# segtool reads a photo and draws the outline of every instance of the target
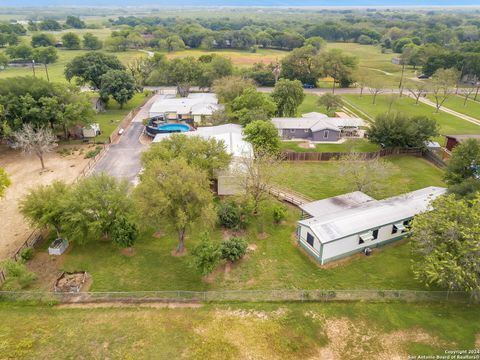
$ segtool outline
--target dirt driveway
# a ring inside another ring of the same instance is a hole
[[[26,239],[33,229],[27,224],[18,210],[18,204],[21,198],[27,194],[29,189],[38,185],[44,185],[49,184],[56,180],[62,180],[66,182],[72,182],[84,168],[89,160],[83,158],[86,151],[86,145],[78,146],[62,146],[61,149],[66,148],[74,148],[79,149],[73,153],[74,154],[62,156],[57,152],[53,152],[45,157],[45,163],[48,171],[41,172],[41,167],[38,158],[32,155],[23,155],[21,152],[12,150],[4,145],[0,145],[0,167],[4,167],[11,179],[12,183],[6,192],[6,196],[0,201],[0,261],[13,254],[16,250]]]

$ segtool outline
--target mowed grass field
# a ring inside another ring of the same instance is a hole
[[[452,95],[444,102],[443,107],[445,107],[460,113],[476,118],[480,120],[480,102],[473,100],[473,97],[465,102],[464,97]],[[433,95],[429,95],[426,97],[430,100],[435,102]],[[478,132],[480,134],[480,128]],[[480,96],[478,99],[480,100]]]
[[[362,152],[373,152],[379,150],[380,146],[372,143],[365,139],[359,139],[357,140],[348,140],[343,143],[339,144],[315,144],[315,148],[310,148],[300,147],[301,141],[281,141],[281,150],[290,150],[298,152]]]
[[[334,161],[325,161],[323,162],[290,162],[286,164],[279,169],[276,175],[276,183],[282,186],[306,195],[314,199],[321,199],[346,193],[355,189],[348,189],[343,181],[339,178],[338,169],[338,163]],[[382,192],[378,194],[368,194],[375,197],[388,197],[419,189],[428,186],[445,186],[443,179],[443,171],[426,160],[422,158],[410,156],[390,156],[382,158],[393,165],[394,173],[380,184],[384,187]]]
[[[457,117],[443,112],[435,113],[435,108],[422,103],[416,104],[414,99],[406,96],[400,97],[397,95],[390,95],[386,94],[377,96],[376,103],[372,105],[372,95],[345,94],[341,96],[347,101],[347,106],[367,120],[365,113],[372,119],[378,115],[390,111],[402,113],[411,116],[426,116],[435,119],[439,125],[441,134],[476,134],[480,133],[480,126]]]
[[[125,307],[69,309],[43,305],[32,306],[4,303],[0,305],[0,333],[1,339],[0,358],[52,359],[56,358],[127,359],[312,359],[383,359],[406,358],[408,354],[431,355],[444,354],[445,350],[464,349],[474,349],[478,344],[478,334],[480,330],[480,314],[478,307],[447,304],[316,303],[276,304],[211,304],[196,308],[172,308]]]
[[[87,50],[66,50],[60,49],[58,52],[58,59],[55,63],[48,65],[48,71],[51,82],[67,83],[64,73],[64,69],[67,63],[71,61],[75,57],[87,53]],[[10,67],[4,70],[0,70],[0,79],[18,76],[33,76],[33,71],[31,67],[18,67],[16,68]],[[134,59],[134,58],[148,56],[144,53],[139,51],[128,51],[115,53],[105,52],[108,54],[112,54],[118,57],[122,63],[126,65]],[[46,80],[47,78],[44,66],[40,65],[35,67],[35,75],[38,77]]]
[[[262,63],[267,64],[274,63],[280,60],[289,53],[286,51],[270,49],[259,49],[255,52],[251,52],[246,50],[210,50],[190,49],[181,51],[165,53],[168,59],[191,56],[198,57],[202,55],[217,54],[230,59],[235,66],[251,66],[256,63]]]

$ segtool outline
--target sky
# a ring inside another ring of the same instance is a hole
[[[327,1],[321,0],[222,0],[177,0],[173,2],[169,0],[69,0],[0,0],[0,6],[33,6],[37,7],[46,6],[112,6],[116,7],[123,6],[155,6],[216,6],[290,6],[294,7],[303,6],[323,6],[327,7],[338,6],[447,6],[476,5],[480,6],[480,0],[332,0]]]

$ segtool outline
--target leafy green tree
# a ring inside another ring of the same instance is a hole
[[[68,197],[70,196],[71,190],[64,182],[56,181],[48,186],[43,185],[32,189],[29,192],[21,201],[19,206],[21,214],[30,221],[33,226],[44,227],[49,229],[53,229],[57,232],[57,237],[61,237],[62,233],[63,217],[64,213],[68,210]]]
[[[197,85],[201,88],[210,88],[213,84],[215,80],[229,76],[233,73],[233,66],[231,60],[221,56],[217,55],[208,55],[206,56],[201,56],[199,59],[200,64],[201,72],[197,81]]]
[[[9,63],[9,59],[7,55],[3,53],[0,53],[0,69],[3,69],[7,67]]]
[[[103,237],[111,237],[115,227],[114,222],[121,218],[130,218],[134,209],[132,200],[129,196],[129,186],[126,180],[121,181],[105,174],[100,174],[87,177],[79,181],[73,188],[69,195],[66,208],[67,209],[62,215],[62,231],[66,238],[73,242],[84,243],[91,241],[99,240]]]
[[[54,20],[48,19],[41,22],[37,25],[39,30],[50,31],[58,31],[62,29],[62,28],[61,24],[58,21]]]
[[[284,206],[279,204],[275,205],[277,206],[274,206],[272,215],[273,215],[274,222],[277,224],[281,223],[282,221],[286,219],[288,209]]]
[[[167,162],[177,158],[182,158],[186,160],[188,164],[207,172],[210,179],[212,179],[216,171],[225,169],[229,166],[231,159],[231,155],[226,152],[224,141],[219,141],[213,138],[209,139],[205,139],[196,136],[192,137],[186,136],[182,134],[172,134],[172,136],[163,139],[160,142],[152,144],[149,150],[145,151],[142,155],[142,163],[146,168],[151,163],[155,161],[163,161]]]
[[[217,96],[220,102],[228,104],[241,95],[246,89],[251,88],[255,89],[255,83],[251,79],[247,79],[240,76],[234,75],[224,77],[214,80],[213,85],[213,89]]]
[[[248,245],[245,239],[236,237],[231,238],[231,239],[223,241],[220,246],[221,258],[232,263],[237,261],[244,257],[247,251]]]
[[[71,28],[78,29],[82,29],[86,28],[86,23],[78,17],[74,16],[67,16],[66,23],[66,25],[70,27]]]
[[[304,47],[295,49],[281,60],[281,65],[282,63],[281,77],[292,80],[298,80],[305,84],[316,85],[318,79],[320,75],[321,68],[318,66],[317,51],[313,46],[304,46]]]
[[[104,47],[107,51],[116,52],[123,52],[127,50],[129,46],[129,41],[126,37],[120,36],[114,36],[116,37],[111,37],[107,38],[104,42]]]
[[[1,263],[0,267],[6,274],[6,280],[3,284],[1,289],[5,291],[16,291],[24,289],[29,287],[36,278],[36,276],[33,272],[29,271],[23,262],[11,260],[6,260]]]
[[[138,230],[136,225],[125,217],[119,215],[114,221],[112,225],[111,234],[112,241],[117,245],[122,248],[129,248],[134,246],[138,234]]]
[[[304,46],[313,46],[317,51],[317,52],[324,48],[326,46],[326,42],[322,37],[318,36],[313,36],[315,37],[311,37],[305,40]]]
[[[257,120],[266,120],[271,118],[275,113],[276,109],[276,105],[268,94],[259,92],[254,88],[248,88],[243,91],[243,93],[232,101],[229,106],[229,110],[231,114],[231,118],[245,126],[251,122]]]
[[[13,60],[23,60],[27,61],[32,59],[32,54],[33,50],[31,46],[23,43],[15,46],[9,46],[5,51],[8,56]]]
[[[330,93],[325,93],[325,94],[321,96],[318,100],[318,104],[325,107],[328,113],[329,111],[341,108],[343,105],[343,100],[341,96]]]
[[[213,271],[218,265],[221,259],[222,253],[219,245],[211,241],[207,234],[203,234],[200,244],[194,247],[191,253],[192,255],[192,264],[203,276],[207,275]]]
[[[164,47],[166,51],[171,52],[179,51],[185,49],[185,44],[180,36],[176,35],[171,35],[166,38],[162,44],[162,47]]]
[[[142,215],[156,223],[163,222],[174,228],[178,235],[178,244],[175,252],[180,254],[185,252],[185,236],[187,231],[194,223],[205,226],[213,223],[215,215],[213,204],[213,197],[210,187],[210,183],[206,171],[190,165],[184,158],[176,158],[168,162],[156,161],[149,163],[141,177],[141,181],[135,190],[137,202]]]
[[[168,83],[175,85],[180,96],[184,97],[188,96],[190,91],[190,87],[197,82],[201,74],[201,70],[200,66],[198,62],[195,58],[191,57],[184,58],[178,58],[171,60],[168,64],[166,74],[166,78]]]
[[[67,80],[70,81],[74,78],[76,78],[79,84],[90,84],[97,89],[100,89],[102,76],[110,70],[125,70],[124,65],[120,62],[118,58],[112,55],[109,55],[98,52],[90,52],[76,57],[65,66],[65,70],[64,72]]]
[[[415,277],[428,286],[435,286],[454,291],[466,291],[471,292],[480,290],[480,249],[478,241],[480,237],[480,195],[478,194],[473,200],[457,200],[454,195],[444,196],[437,199],[432,203],[433,210],[416,216],[413,222],[411,230],[415,261],[412,266]]]
[[[230,229],[237,231],[245,227],[246,223],[246,215],[247,215],[245,211],[246,207],[239,203],[234,201],[227,201],[221,202],[218,206],[217,213],[219,224],[224,227]]]
[[[267,152],[273,154],[278,153],[280,148],[280,141],[278,131],[274,125],[271,121],[256,120],[252,122],[245,127],[244,132],[245,140],[251,143],[256,153],[263,152]]]
[[[332,77],[334,80],[332,86],[332,93],[335,89],[335,83],[339,83],[341,87],[349,87],[354,81],[353,77],[357,68],[358,60],[356,57],[345,54],[340,49],[332,49],[328,51],[320,54],[318,60],[322,75]]]
[[[102,43],[99,38],[91,33],[85,33],[83,36],[83,45],[85,49],[90,50],[97,50],[102,48]]]
[[[39,33],[37,34],[33,34],[31,39],[31,43],[32,47],[36,48],[37,47],[41,47],[54,46],[56,42],[56,40],[54,36],[50,34],[43,33]]]
[[[455,193],[466,195],[470,193],[466,191],[471,187],[471,191],[475,192],[478,186],[477,183],[480,183],[480,141],[473,139],[469,139],[458,145],[453,149],[451,157],[447,164],[447,168],[445,174],[445,180],[450,185],[457,185],[456,187],[450,190]]]
[[[426,143],[434,137],[438,135],[438,125],[435,120],[422,116],[417,116],[409,118],[405,115],[400,113],[387,113],[377,116],[371,125],[368,131],[369,141],[376,143],[388,148],[397,147],[415,147],[424,148]]]
[[[62,36],[62,39],[63,45],[66,49],[71,50],[77,50],[81,48],[81,42],[80,37],[76,34],[72,32],[68,32]]]
[[[33,58],[35,61],[44,65],[47,78],[47,81],[50,81],[48,70],[48,64],[50,64],[56,62],[58,58],[57,51],[55,47],[50,46],[48,47],[40,47],[33,49]]]
[[[2,168],[0,168],[0,198],[2,198],[5,194],[6,188],[10,186],[11,185],[11,181],[6,171]]]
[[[276,114],[281,117],[293,117],[296,115],[298,107],[300,106],[303,101],[305,97],[302,84],[299,80],[280,79],[275,85],[274,89],[271,95],[273,99],[276,104],[277,109]]]
[[[121,108],[134,96],[136,89],[135,81],[133,77],[129,74],[124,71],[120,70],[110,70],[101,76],[100,94],[102,98],[106,99],[110,96],[118,102]]]

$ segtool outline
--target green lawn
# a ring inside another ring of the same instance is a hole
[[[67,81],[64,75],[64,66],[75,57],[86,53],[88,51],[82,50],[58,50],[59,59],[55,63],[48,66],[48,71],[51,82],[57,82],[66,83]],[[8,68],[5,70],[0,70],[0,79],[17,76],[29,76],[34,74],[31,67],[21,67],[19,68]],[[126,65],[132,60],[137,57],[146,56],[145,53],[137,51],[129,51],[114,53],[107,52],[107,54],[111,54],[116,56]],[[36,76],[41,78],[46,79],[46,74],[43,66],[35,66],[35,72]]]
[[[477,306],[463,306],[432,304],[319,303],[275,304],[210,304],[196,309],[182,308],[166,309],[144,308],[106,308],[64,309],[43,305],[32,306],[4,303],[0,305],[0,331],[1,337],[0,358],[27,358],[31,359],[78,358],[80,353],[83,358],[138,359],[171,359],[175,358],[196,359],[296,359],[319,358],[319,354],[332,354],[337,358],[359,359],[390,358],[406,358],[408,354],[444,354],[446,349],[475,349],[475,339],[480,331],[480,313]]]
[[[445,107],[458,112],[475,118],[480,119],[480,103],[476,101],[470,100],[472,99],[467,100],[466,104],[464,106],[464,98],[460,96],[453,95],[448,98],[443,105]],[[432,95],[428,95],[427,98],[435,102],[435,100]],[[480,133],[480,129],[479,129],[477,133]]]
[[[281,141],[281,150],[290,150],[298,152],[347,152],[351,151],[356,152],[373,152],[378,150],[381,148],[376,144],[374,144],[365,139],[360,139],[356,140],[347,140],[346,142],[339,144],[316,144],[314,148],[304,148],[297,145],[301,143],[301,141]]]
[[[327,113],[327,111],[325,107],[318,104],[318,102],[319,96],[310,94],[306,94],[304,100],[297,110],[297,115],[300,116],[307,113],[313,112],[317,112],[325,114]]]
[[[105,112],[95,114],[93,121],[100,124],[102,134],[96,138],[96,141],[103,142],[107,140],[112,132],[115,130],[118,125],[129,112],[134,109],[140,106],[145,99],[145,93],[136,93],[132,99],[121,109],[116,101],[112,99],[109,100],[107,107]]]
[[[347,102],[354,106],[350,106],[354,111],[358,109],[367,114],[373,118],[378,115],[383,113],[388,112],[391,103],[391,111],[395,111],[404,113],[410,116],[426,116],[437,120],[440,127],[440,134],[476,134],[480,133],[480,126],[461,119],[443,112],[436,113],[433,107],[420,103],[416,105],[415,100],[406,96],[401,98],[397,96],[391,101],[393,95],[379,95],[376,100],[376,104],[372,104],[372,95],[356,95],[349,94],[347,95],[342,95]],[[357,110],[360,116],[362,114]]]
[[[337,163],[334,161],[327,161],[323,162],[291,162],[282,167],[278,172],[277,179],[277,183],[282,186],[304,194],[314,199],[319,199],[339,195],[352,190],[345,187],[345,184],[339,180],[337,170]],[[385,191],[381,194],[385,197],[392,196],[415,190],[428,186],[444,186],[443,178],[443,172],[425,159],[409,156],[392,156],[383,158],[392,163],[397,170],[394,175],[385,181]]]

